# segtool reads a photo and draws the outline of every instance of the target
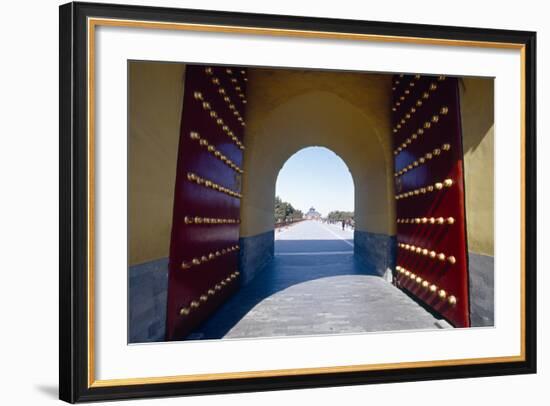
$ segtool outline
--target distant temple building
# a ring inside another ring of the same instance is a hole
[[[311,207],[307,213],[306,212],[305,218],[309,220],[318,220],[321,218],[321,214],[320,213],[316,211],[314,207]]]

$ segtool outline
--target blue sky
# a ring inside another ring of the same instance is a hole
[[[332,210],[354,211],[354,187],[351,173],[342,159],[337,155],[325,147],[309,147],[299,151],[288,159],[279,173],[276,185],[276,193],[281,199],[290,203],[296,208],[301,210],[305,213],[313,205],[324,217]]]

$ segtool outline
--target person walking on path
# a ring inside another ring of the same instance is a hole
[[[345,230],[345,219],[343,219],[342,222],[342,230]]]

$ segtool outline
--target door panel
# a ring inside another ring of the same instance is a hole
[[[185,85],[176,179],[170,252],[167,312],[167,340],[183,339],[194,328],[203,321],[232,294],[238,285],[238,254],[241,178],[242,174],[246,84],[246,68],[213,67],[200,65],[187,65],[186,70]]]
[[[393,77],[392,120],[394,143],[394,169],[398,248],[397,253],[396,284],[407,291],[457,327],[466,327],[470,325],[469,315],[468,272],[464,193],[462,137],[458,83],[458,79],[441,76],[397,75]]]

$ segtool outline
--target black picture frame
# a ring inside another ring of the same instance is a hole
[[[59,357],[60,369],[60,399],[72,403],[76,402],[151,397],[241,392],[443,379],[536,373],[536,33],[532,32],[398,23],[300,17],[122,5],[83,3],[68,3],[60,7],[60,33],[59,37],[60,61],[60,162],[60,249],[59,290],[60,328]],[[87,20],[91,17],[264,28],[436,39],[518,44],[524,48],[524,151],[524,222],[525,236],[524,266],[525,270],[524,293],[525,315],[524,319],[525,353],[524,360],[513,362],[500,362],[465,365],[437,366],[345,372],[180,382],[154,383],[95,387],[89,382],[88,313],[89,288],[87,276],[88,256],[88,241],[87,136],[88,115],[87,98]]]

